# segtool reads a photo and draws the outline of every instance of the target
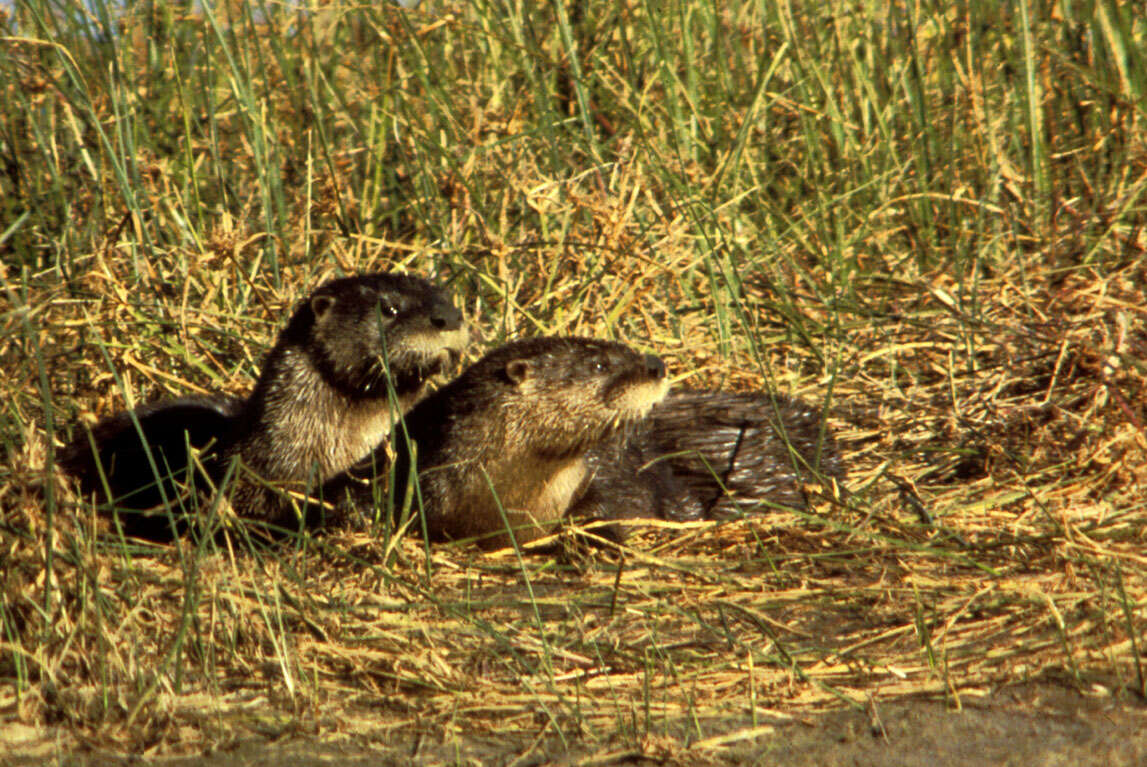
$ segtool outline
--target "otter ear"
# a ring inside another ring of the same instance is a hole
[[[519,386],[523,384],[530,376],[530,364],[525,360],[518,359],[508,362],[505,369],[505,373],[510,382]]]
[[[317,295],[310,300],[311,308],[316,320],[320,320],[331,308],[335,302],[335,297],[328,295]]]

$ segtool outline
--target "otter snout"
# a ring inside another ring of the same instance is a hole
[[[644,358],[645,367],[650,376],[656,379],[664,378],[666,374],[666,368],[664,362],[658,357],[648,353]]]
[[[441,330],[455,330],[461,327],[463,319],[461,312],[453,304],[445,302],[438,302],[431,309],[429,320],[432,326]]]

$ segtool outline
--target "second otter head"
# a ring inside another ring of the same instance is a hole
[[[620,343],[575,337],[527,339],[510,343],[491,353],[472,368],[470,374],[493,389],[505,414],[505,425],[508,445],[527,447],[537,454],[554,457],[583,453],[613,431],[646,415],[651,407],[665,396],[668,386],[665,365],[658,357],[642,354]]]
[[[296,308],[283,339],[302,345],[328,383],[350,395],[360,397],[386,397],[388,377],[398,395],[416,393],[427,379],[458,359],[470,341],[470,329],[445,291],[420,277],[391,273],[373,273],[332,280],[320,286]]]
[[[546,534],[583,492],[589,477],[585,453],[617,430],[642,418],[669,388],[662,360],[616,343],[583,338],[534,338],[507,343],[473,364],[463,374],[418,404],[404,419],[404,428],[396,433],[395,499],[410,497],[405,483],[416,458],[423,523],[431,537],[453,539],[476,538],[485,548],[529,541]]]

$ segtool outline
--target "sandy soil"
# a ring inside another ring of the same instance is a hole
[[[906,766],[931,765],[1046,767],[1089,765],[1140,767],[1147,764],[1147,705],[1132,698],[1092,697],[1056,685],[1042,684],[1008,688],[985,699],[965,702],[962,710],[954,711],[935,701],[902,701],[878,704],[865,711],[846,710],[821,715],[760,717],[755,728],[748,722],[706,722],[704,730],[722,733],[698,742],[685,736],[689,724],[682,722],[682,733],[648,737],[641,743],[563,743],[554,737],[529,743],[457,738],[444,742],[432,735],[389,742],[370,742],[370,738],[344,737],[336,742],[291,738],[273,742],[251,739],[225,751],[195,756],[157,758],[78,751],[42,734],[7,743],[14,748],[0,758],[0,766],[52,764],[70,767],[94,767],[98,765],[159,764],[169,767],[236,767],[246,765],[273,767],[318,767],[322,765],[462,764],[489,765],[759,764],[780,767]]]

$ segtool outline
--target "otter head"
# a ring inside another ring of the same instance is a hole
[[[665,365],[657,356],[640,353],[622,344],[592,339],[571,337],[529,339],[502,347],[502,380],[514,392],[508,409],[507,430],[522,429],[518,439],[510,438],[510,444],[530,444],[538,454],[555,457],[582,454],[614,431],[645,416],[651,407],[665,396],[668,389]]]
[[[282,340],[302,346],[328,384],[354,397],[387,397],[387,378],[399,396],[416,393],[429,377],[441,371],[448,363],[456,361],[470,340],[470,330],[446,293],[426,280],[414,276],[389,273],[374,273],[332,280],[322,285],[297,307]]]
[[[405,430],[395,439],[397,498],[406,497],[405,481],[415,456],[410,445],[416,444],[420,499],[427,531],[433,536],[454,539],[477,537],[484,547],[502,546],[514,539],[522,543],[544,535],[582,493],[590,476],[585,453],[619,429],[642,418],[665,394],[668,387],[663,361],[617,343],[581,338],[535,338],[510,342],[487,354],[457,378],[417,405],[404,420]],[[512,539],[506,532],[507,524],[514,531]]]

